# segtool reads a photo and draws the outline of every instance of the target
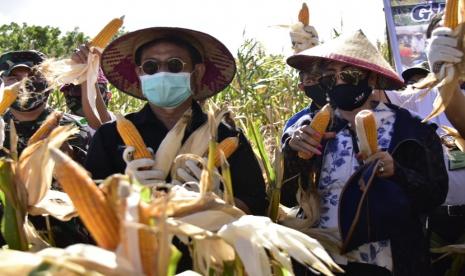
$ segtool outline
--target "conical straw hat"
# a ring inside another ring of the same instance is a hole
[[[404,86],[402,79],[392,68],[375,47],[366,37],[360,29],[353,34],[345,36],[342,35],[337,38],[291,56],[287,59],[287,63],[291,66],[299,70],[304,70],[317,61],[335,61],[344,63],[374,72],[378,75],[376,89],[396,90]]]

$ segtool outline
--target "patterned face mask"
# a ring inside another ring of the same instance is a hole
[[[21,90],[18,98],[11,106],[11,108],[21,112],[33,111],[47,102],[51,90],[47,90],[48,85],[46,81],[42,78],[33,76],[26,82],[25,89]]]

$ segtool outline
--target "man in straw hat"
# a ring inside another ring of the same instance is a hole
[[[442,158],[441,144],[433,125],[425,124],[402,108],[380,102],[379,93],[372,93],[376,90],[399,89],[404,83],[360,30],[351,35],[343,36],[290,57],[286,63],[300,71],[318,60],[324,63],[319,82],[327,92],[334,111],[331,124],[325,133],[318,133],[308,125],[302,125],[289,136],[284,145],[286,177],[295,179],[300,176],[301,194],[308,194],[315,190],[319,198],[319,215],[312,218],[304,207],[300,217],[315,220],[314,227],[328,231],[335,230],[342,241],[341,252],[332,252],[336,262],[343,265],[346,272],[350,275],[429,275],[428,245],[422,231],[421,218],[443,201],[447,192],[447,175]],[[360,157],[355,128],[355,114],[364,109],[371,110],[376,118],[379,150],[363,161]],[[309,160],[299,159],[298,152],[314,155]],[[317,142],[317,137],[323,137],[322,143]]]
[[[166,27],[154,27],[136,31],[123,35],[111,43],[104,51],[101,58],[103,71],[109,82],[126,94],[147,101],[146,105],[139,111],[126,116],[137,128],[147,146],[156,152],[163,142],[170,144],[175,141],[163,141],[178,126],[182,123],[188,111],[192,114],[181,137],[183,145],[202,125],[207,123],[207,117],[198,102],[208,98],[223,90],[232,80],[236,70],[234,58],[226,47],[215,38],[207,34],[189,29]],[[112,174],[125,172],[146,184],[151,184],[157,181],[170,181],[174,176],[153,168],[154,160],[147,158],[131,160],[132,147],[125,146],[116,128],[116,123],[108,123],[98,129],[93,138],[88,155],[86,166],[94,179],[102,179]],[[249,143],[241,131],[232,126],[222,123],[218,127],[218,140],[221,141],[228,137],[239,137],[239,147],[228,159],[231,167],[232,181],[237,206],[248,213],[257,214],[265,214],[265,191],[264,180],[257,160]],[[181,181],[199,180],[198,170],[191,163],[190,170],[186,169],[177,172]],[[176,148],[172,151],[178,152],[180,148]],[[208,136],[202,140],[208,141]]]

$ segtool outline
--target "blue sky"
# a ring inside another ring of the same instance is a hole
[[[76,27],[88,35],[93,36],[112,18],[125,15],[125,28],[129,31],[155,26],[173,26],[190,28],[209,33],[224,42],[234,54],[243,40],[243,36],[256,38],[263,43],[269,53],[291,54],[288,30],[274,26],[281,24],[291,24],[297,21],[297,14],[303,1],[297,0],[162,0],[85,0],[77,1],[55,0],[16,0],[12,1],[0,0],[0,24],[6,24],[12,22],[54,26],[59,28],[63,31],[68,31]],[[310,10],[310,23],[316,27],[321,39],[329,40],[333,28],[343,32],[350,32],[361,28],[371,41],[385,40],[385,23],[382,0],[307,0]]]

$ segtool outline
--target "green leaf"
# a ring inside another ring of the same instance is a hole
[[[251,124],[249,120],[249,125],[248,129],[250,130],[250,134],[249,134],[254,142],[258,150],[260,158],[262,159],[264,166],[265,172],[267,176],[268,182],[272,187],[275,185],[275,179],[276,181],[275,173],[268,154],[265,148],[265,140],[259,130],[258,123],[256,122],[251,122]]]
[[[0,189],[1,187],[0,197],[3,207],[3,216],[1,222],[1,232],[10,250],[11,249],[24,251],[28,251],[28,243],[25,231],[24,230],[24,225],[26,217],[26,211],[22,209],[20,204],[18,202],[11,171],[11,163],[2,159],[0,162]],[[16,204],[12,203],[16,201]]]
[[[171,255],[168,269],[167,276],[173,276],[175,275],[178,263],[182,256],[182,254],[176,247],[172,245],[171,248]]]

